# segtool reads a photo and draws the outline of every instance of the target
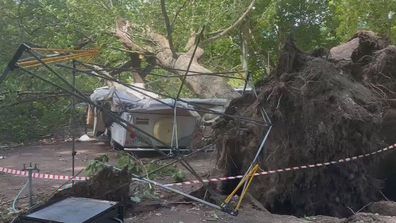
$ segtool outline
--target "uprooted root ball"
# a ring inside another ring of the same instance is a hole
[[[242,116],[262,121],[261,106],[265,108],[272,120],[273,128],[263,152],[259,157],[260,168],[268,170],[325,162],[376,151],[384,146],[384,138],[381,132],[384,112],[387,108],[365,81],[354,80],[352,74],[325,57],[314,57],[300,51],[290,39],[286,44],[277,68],[273,75],[258,85],[258,98],[249,93],[231,102],[226,112],[230,114]],[[376,179],[373,163],[381,157],[375,156],[366,159],[332,166],[257,177],[249,190],[269,211],[282,214],[293,214],[298,216],[313,215],[327,215],[343,217],[351,215],[351,209],[356,211],[365,205],[380,198],[380,181]],[[225,170],[224,175],[243,174],[251,163],[266,132],[266,128],[250,123],[225,118],[215,126],[216,137],[219,138],[217,145],[218,150],[218,166]],[[383,52],[368,52],[377,59]],[[375,47],[371,50],[381,50],[382,45]],[[360,66],[370,66],[370,61]],[[226,187],[230,188],[230,182]]]

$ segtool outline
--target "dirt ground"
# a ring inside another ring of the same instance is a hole
[[[40,170],[40,173],[46,174],[67,175],[71,175],[72,170],[71,151],[71,142],[64,143],[49,145],[44,145],[21,147],[13,148],[5,150],[0,150],[0,156],[5,156],[5,159],[0,160],[0,166],[17,170],[22,170],[24,164],[29,165],[29,163],[36,164]],[[76,147],[77,153],[75,161],[75,172],[78,173],[88,165],[90,160],[100,155],[107,153],[111,156],[116,155],[109,148],[102,143],[85,142],[83,143],[76,143]],[[14,198],[26,182],[27,178],[25,177],[0,173],[0,188],[7,188],[4,190],[0,191],[0,200],[7,201]],[[35,193],[39,195],[41,194],[45,195],[49,191],[53,191],[55,190],[64,183],[64,181],[45,179],[33,179],[33,186]],[[87,176],[84,170],[78,175],[81,176]]]
[[[125,223],[140,222],[167,222],[171,223],[175,222],[179,223],[184,222],[263,222],[262,219],[268,219],[264,222],[284,222],[282,221],[276,221],[275,215],[259,211],[250,206],[243,207],[238,217],[234,217],[217,210],[203,206],[195,202],[174,202],[170,201],[177,195],[161,192],[167,199],[159,205],[141,204],[146,206],[140,208],[145,211],[137,213],[133,211],[125,213]],[[0,166],[18,170],[23,168],[23,164],[37,163],[41,173],[55,174],[60,175],[71,175],[71,142],[58,144],[20,147],[4,150],[0,150],[0,155],[7,158],[0,160]],[[116,159],[116,153],[107,146],[102,143],[90,142],[76,143],[77,154],[75,163],[76,167],[75,171],[78,172],[86,167],[93,158],[106,153],[110,156],[110,163],[114,163]],[[26,182],[27,178],[8,174],[0,173],[0,188],[4,188],[0,192],[0,202],[1,206],[0,211],[8,212],[12,201]],[[36,200],[40,200],[59,188],[65,181],[38,179],[34,179],[33,187]],[[214,156],[210,153],[204,153],[187,160],[200,175],[204,175],[214,167]],[[23,206],[27,207],[27,194],[24,193],[19,203]],[[289,216],[290,222],[308,222],[305,220]],[[160,157],[151,155],[151,157],[141,158],[147,162]],[[157,180],[163,182],[171,182],[171,178],[167,177]],[[185,171],[187,179],[194,179],[191,174]],[[177,188],[186,191],[192,190],[192,188],[181,188]],[[183,169],[179,163],[173,167]],[[85,171],[81,171],[80,176],[86,176]],[[153,203],[158,203],[161,201],[154,201]]]
[[[0,160],[0,167],[4,167],[19,170],[23,169],[23,164],[29,165],[29,163],[36,164],[40,170],[40,173],[62,175],[71,175],[71,148],[72,146],[71,141],[57,144],[20,147],[0,150],[0,155],[6,158]],[[165,222],[180,222],[178,220],[185,222],[191,222],[191,220],[197,220],[195,215],[202,215],[209,219],[212,213],[209,208],[193,208],[198,205],[194,203],[187,205],[183,205],[175,209],[161,208],[156,212],[139,213],[139,217],[127,212],[126,217],[132,220],[126,222],[135,222],[136,218],[143,222],[158,222],[159,213],[163,213]],[[89,163],[89,161],[100,155],[108,154],[110,158],[110,164],[116,163],[117,159],[116,152],[103,143],[93,142],[77,142],[76,147],[75,172],[77,173],[84,169]],[[0,173],[0,206],[0,215],[6,215],[9,211],[13,200],[26,182],[27,178],[10,174]],[[35,200],[40,200],[46,197],[58,189],[66,181],[33,178],[33,188]],[[214,168],[214,160],[215,156],[211,153],[199,154],[188,160],[191,166],[201,175],[205,175],[209,171]],[[149,154],[140,154],[144,163],[161,158],[151,153]],[[28,203],[27,194],[27,190],[24,191],[19,202],[20,207],[27,207]],[[172,177],[157,178],[157,180],[164,183],[168,183],[172,182]],[[189,172],[184,171],[187,179],[195,179]],[[176,164],[172,167],[179,169],[183,169],[180,164]],[[86,176],[86,172],[82,171],[78,176]],[[178,210],[179,216],[174,215],[174,210]],[[184,188],[184,191],[189,191],[194,188]],[[166,196],[171,198],[173,195],[167,193]],[[168,159],[161,162],[168,163]]]
[[[340,223],[345,221],[343,219],[321,216],[298,218],[293,216],[277,215],[264,211],[258,210],[256,206],[248,199],[244,201],[237,217],[232,216],[215,209],[204,206],[196,202],[184,201],[176,194],[161,191],[159,200],[145,201],[126,211],[125,218],[126,223],[138,222],[149,223],[153,222],[174,223],[220,222],[251,222],[280,223],[284,222],[291,223],[306,223],[311,222],[334,223]],[[5,167],[15,169],[21,169],[24,164],[33,163],[37,163],[41,173],[55,174],[60,175],[71,175],[71,142],[58,144],[20,147],[4,150],[0,150],[0,156],[5,156],[6,158],[0,160],[0,167]],[[16,176],[8,174],[0,173],[0,217],[1,222],[1,216],[6,216],[9,212],[11,207],[12,201],[27,180],[27,177]],[[108,154],[110,157],[110,164],[114,164],[117,160],[116,152],[111,150],[110,148],[102,143],[90,142],[76,143],[76,172],[78,172],[86,167],[91,159],[103,154]],[[205,178],[210,170],[214,169],[215,161],[215,154],[210,152],[200,154],[188,159],[191,166],[196,170],[198,174]],[[34,179],[33,188],[34,188],[35,200],[41,200],[54,192],[65,181],[38,179]],[[142,154],[146,156],[140,159],[145,163],[160,157],[147,154]],[[21,207],[28,207],[27,193],[25,193],[19,203]],[[199,184],[192,187],[177,188],[183,191],[187,192],[199,187]],[[170,177],[156,179],[164,183],[173,182]],[[193,176],[185,171],[187,179],[194,179]],[[173,166],[178,169],[184,169],[178,164]],[[361,221],[364,222],[385,222],[381,220],[379,221]],[[79,176],[85,176],[86,174],[83,170]],[[169,162],[167,159],[162,162]]]
[[[237,216],[232,216],[218,210],[207,207],[203,207],[194,202],[187,205],[186,204],[170,206],[170,207],[163,208],[133,217],[125,217],[125,223],[139,222],[146,223],[155,223],[159,222],[164,223],[189,223],[212,222],[248,223],[306,223],[320,222],[324,223],[340,223],[345,219],[339,219],[330,217],[322,216],[301,218],[297,218],[293,216],[284,216],[271,214],[267,212],[258,211],[248,204],[245,204],[240,210],[240,214]]]

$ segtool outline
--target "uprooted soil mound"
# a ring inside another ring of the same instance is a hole
[[[369,204],[368,211],[371,213],[377,214],[385,216],[396,216],[396,203],[392,201],[381,201],[379,202],[375,202],[370,205]]]
[[[107,167],[100,171],[94,176],[87,181],[78,182],[72,187],[58,192],[50,199],[51,201],[73,196],[74,197],[78,197],[98,199],[104,200],[115,201],[119,202],[124,205],[130,203],[129,194],[129,190],[132,176],[125,171],[115,171],[113,168]]]
[[[396,92],[396,88],[383,78],[396,78],[394,47],[389,45],[388,39],[369,32],[359,32],[351,41],[341,46],[341,50],[331,50],[329,55],[315,57],[298,49],[292,39],[286,42],[276,71],[263,82],[257,85],[258,97],[248,94],[234,100],[230,104],[226,113],[262,121],[261,107],[265,108],[272,121],[273,126],[264,150],[259,157],[260,168],[268,170],[325,162],[376,151],[388,143],[396,143],[395,133],[383,128],[384,115],[390,112],[393,106],[388,100],[393,98],[391,92]],[[255,178],[254,183],[249,190],[268,210],[281,214],[292,214],[297,216],[324,215],[343,217],[351,215],[351,210],[358,210],[370,202],[379,200],[381,196],[379,190],[383,186],[376,173],[384,171],[377,164],[381,156],[374,156],[361,160],[327,167],[277,174]],[[215,131],[218,142],[218,167],[225,170],[224,175],[236,175],[243,174],[251,163],[268,128],[250,123],[225,118],[216,124]],[[237,182],[229,182],[223,186],[225,194],[229,192]],[[385,137],[386,132],[390,137]]]

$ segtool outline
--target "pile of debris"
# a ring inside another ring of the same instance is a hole
[[[44,208],[56,202],[70,197],[91,198],[99,200],[103,200],[119,202],[125,209],[131,206],[130,195],[130,187],[132,176],[125,170],[119,171],[115,170],[111,167],[104,167],[88,180],[86,181],[77,182],[71,187],[60,190],[38,204],[31,209],[20,212],[16,218],[13,216],[8,216],[8,218],[0,219],[4,222],[19,222],[24,217],[31,213]]]
[[[293,39],[286,42],[276,70],[270,77],[257,85],[258,97],[248,94],[234,100],[230,104],[225,113],[247,117],[257,120],[263,120],[260,110],[263,106],[272,120],[273,127],[263,153],[259,157],[260,168],[268,170],[325,162],[372,152],[396,142],[395,132],[396,124],[396,49],[387,38],[375,34],[369,31],[360,31],[348,42],[329,50],[316,50],[309,53],[303,52],[297,48]],[[302,216],[327,215],[341,217],[349,216],[367,204],[382,199],[380,188],[388,187],[396,181],[396,172],[388,170],[394,154],[390,152],[385,155],[377,156],[358,161],[326,167],[271,175],[256,178],[249,190],[268,210],[275,213]],[[218,139],[218,167],[226,171],[222,174],[229,176],[244,174],[253,159],[266,132],[265,128],[249,123],[224,118],[221,122],[217,123],[215,133]],[[229,193],[238,182],[232,182],[223,185],[224,192]],[[395,194],[387,193],[385,188],[384,193],[396,200]]]
[[[62,190],[53,195],[50,201],[58,200],[63,199],[69,197],[79,197],[120,202],[122,204],[126,206],[131,203],[130,200],[130,186],[132,177],[126,170],[120,171],[115,170],[110,167],[105,167],[95,175],[87,181],[77,182],[73,187]]]

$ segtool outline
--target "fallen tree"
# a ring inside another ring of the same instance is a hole
[[[151,66],[159,66],[169,71],[181,76],[185,75],[187,69],[191,72],[188,74],[200,73],[209,74],[214,73],[199,63],[199,59],[204,55],[204,46],[226,36],[232,31],[241,26],[244,20],[250,13],[254,7],[256,0],[252,0],[247,8],[233,24],[223,30],[208,38],[203,39],[200,31],[193,33],[185,45],[184,52],[176,52],[173,42],[172,35],[172,24],[170,24],[165,5],[165,0],[161,0],[161,8],[167,30],[167,35],[166,37],[149,28],[141,27],[126,20],[117,20],[114,34],[130,52],[131,60],[123,66],[123,68],[130,67],[140,69],[141,57],[144,57]],[[232,99],[241,96],[227,83],[226,79],[212,75],[207,75],[203,76],[187,76],[185,82],[188,88],[199,97],[204,98],[211,98],[215,97],[219,98]],[[152,70],[148,69],[135,72],[135,82],[144,82],[146,75]],[[145,40],[146,45],[140,45],[136,43],[134,36],[138,32]]]
[[[330,161],[375,151],[390,143],[396,143],[395,127],[388,124],[395,120],[394,112],[395,106],[394,101],[396,89],[393,80],[396,76],[396,65],[395,47],[390,45],[388,40],[371,32],[360,32],[347,43],[332,49],[329,54],[309,54],[298,49],[293,39],[286,42],[276,70],[270,77],[257,85],[258,98],[251,94],[233,100],[225,113],[263,120],[260,111],[261,105],[266,109],[273,123],[273,128],[263,153],[259,156],[259,163],[262,169],[269,170]],[[377,165],[380,159],[384,160],[384,156],[376,156],[359,161],[327,167],[271,175],[257,178],[249,190],[267,209],[275,213],[288,214],[299,216],[326,215],[346,217],[370,202],[379,200],[382,196],[379,189],[385,185],[379,179],[396,177],[390,172],[384,172],[386,160]],[[265,134],[265,128],[251,124],[225,118],[215,125],[218,151],[218,168],[224,170],[224,175],[230,176],[243,174],[250,165]],[[228,193],[239,182],[232,182],[223,185],[224,192]]]

